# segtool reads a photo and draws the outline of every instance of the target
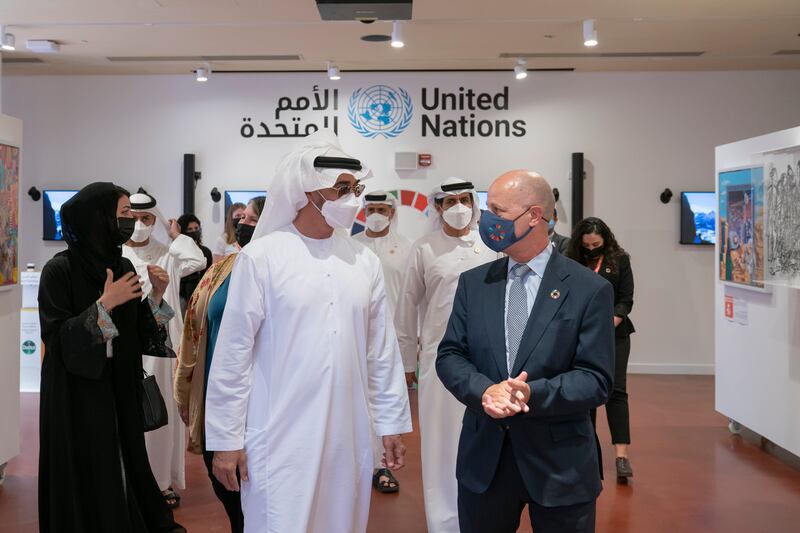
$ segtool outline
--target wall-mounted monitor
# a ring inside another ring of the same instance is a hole
[[[479,202],[479,206],[481,210],[487,210],[488,208],[488,191],[476,191],[476,193],[478,197]]]
[[[714,192],[681,192],[681,215],[680,244],[711,245],[716,244],[716,236],[717,200]]]
[[[247,205],[250,200],[259,196],[266,196],[266,191],[248,190],[226,190],[224,195],[225,205],[225,215],[229,212],[230,207],[235,203],[240,203]]]
[[[61,208],[63,204],[78,192],[77,190],[44,190],[42,195],[43,207],[43,240],[50,241],[58,241],[63,240],[62,231],[61,212]]]

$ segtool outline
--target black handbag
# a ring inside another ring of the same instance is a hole
[[[155,376],[149,375],[143,369],[144,377],[141,382],[142,396],[142,408],[144,432],[154,431],[168,424],[168,413],[165,402],[157,383]]]

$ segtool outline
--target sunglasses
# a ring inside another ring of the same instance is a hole
[[[351,193],[352,193],[358,198],[363,192],[366,186],[357,181],[351,185],[347,184],[334,185],[332,189],[336,191],[337,195],[337,199]]]

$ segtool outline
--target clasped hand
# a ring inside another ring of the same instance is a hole
[[[487,388],[482,397],[482,405],[486,414],[495,419],[500,419],[513,416],[521,412],[526,413],[530,411],[528,403],[530,399],[531,391],[530,387],[527,383],[528,373],[523,370],[517,378],[511,378]]]

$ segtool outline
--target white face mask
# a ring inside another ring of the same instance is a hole
[[[142,221],[138,220],[135,223],[134,230],[132,234],[130,239],[134,242],[139,243],[144,242],[148,240],[153,230],[153,226],[149,226],[145,225]]]
[[[473,212],[472,208],[460,203],[444,211],[442,215],[445,222],[454,229],[461,230],[467,227],[470,223],[473,216]]]
[[[321,209],[317,206],[317,210],[323,215],[327,224],[332,228],[349,229],[351,228],[361,207],[360,203],[354,194],[350,193],[334,201],[326,200],[322,194],[318,193],[325,201]]]
[[[366,217],[366,224],[367,228],[373,232],[378,233],[382,232],[389,226],[390,222],[389,217],[379,213],[374,213]]]

